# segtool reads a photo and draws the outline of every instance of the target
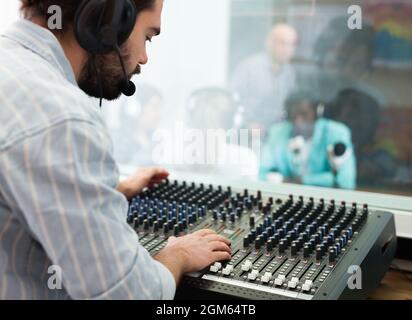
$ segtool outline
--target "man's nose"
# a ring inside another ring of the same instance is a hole
[[[140,65],[144,65],[147,64],[148,60],[148,57],[146,51],[144,51],[139,57],[138,62]]]

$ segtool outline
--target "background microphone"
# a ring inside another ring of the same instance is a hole
[[[329,146],[328,151],[330,164],[333,170],[337,172],[346,162],[349,158],[351,154],[350,149],[349,151],[347,147],[344,143],[340,142],[333,145]]]
[[[347,149],[345,144],[343,143],[338,143],[334,145],[334,153],[336,157],[340,157],[344,155],[346,151],[346,149]]]
[[[129,97],[134,95],[136,91],[136,87],[134,83],[132,81],[128,79],[128,77],[124,63],[123,57],[122,57],[120,49],[117,45],[116,47],[116,51],[119,58],[122,69],[124,76],[124,82],[120,89],[121,93]]]
[[[331,166],[334,177],[334,183],[335,187],[338,187],[337,176],[338,172],[343,165],[349,160],[352,153],[351,149],[348,149],[348,148],[344,143],[340,142],[333,145],[330,145],[328,148],[329,161]]]

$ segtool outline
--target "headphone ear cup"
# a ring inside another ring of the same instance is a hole
[[[136,6],[133,0],[84,0],[77,9],[74,21],[74,32],[77,40],[82,48],[93,54],[106,54],[114,51],[117,46],[121,46],[129,37],[132,32],[135,25],[137,14]],[[109,21],[105,21],[106,12],[105,11],[108,5],[108,1],[112,1],[113,10],[113,14],[109,14],[110,18]]]
[[[136,5],[134,0],[125,0],[124,3],[122,15],[118,17],[118,21],[112,21],[116,25],[117,37],[117,45],[120,46],[125,43],[130,36],[134,29],[136,23],[137,15],[137,10]],[[114,0],[117,2],[119,0]]]

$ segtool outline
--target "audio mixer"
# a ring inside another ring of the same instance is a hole
[[[153,256],[166,246],[169,235],[181,236],[203,228],[211,229],[232,240],[232,260],[215,263],[204,270],[186,275],[177,291],[176,298],[205,299],[237,298],[246,299],[352,299],[365,298],[379,283],[390,264],[395,252],[396,242],[393,214],[371,210],[366,204],[350,203],[292,195],[286,196],[229,187],[166,180],[162,183],[146,190],[130,202],[127,220],[138,234],[141,243]],[[357,280],[362,282],[349,286],[348,282]],[[354,280],[353,270],[358,272]]]

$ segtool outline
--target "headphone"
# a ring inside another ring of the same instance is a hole
[[[134,0],[83,0],[76,12],[74,22],[74,34],[80,46],[94,57],[101,54],[107,54],[113,52],[117,53],[124,74],[125,80],[120,91],[127,96],[132,96],[136,91],[136,87],[134,83],[129,80],[125,67],[123,58],[120,51],[120,46],[125,43],[130,36],[134,28],[137,17],[137,9]],[[96,70],[100,92],[100,106],[103,98],[102,85],[99,71],[96,66]]]
[[[242,117],[242,107],[239,96],[231,91],[220,87],[205,87],[192,92],[186,103],[186,111],[190,118],[187,120],[194,124],[196,117],[200,118],[205,123],[211,125],[210,121],[213,116],[219,118],[221,125],[226,129],[236,127],[240,127],[242,119],[239,120],[235,118]],[[200,100],[214,98],[216,97],[226,97],[230,102],[231,106],[229,109],[222,113],[222,110],[216,110],[213,105],[206,106],[198,104]]]

